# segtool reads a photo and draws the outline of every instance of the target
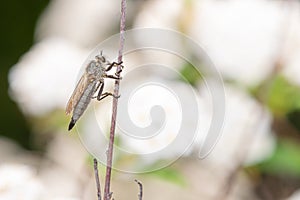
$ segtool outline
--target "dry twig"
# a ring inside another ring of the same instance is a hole
[[[141,182],[137,180],[134,181],[139,185],[139,189],[138,200],[142,200],[143,192],[143,186]]]
[[[104,196],[104,200],[110,200],[112,195],[111,196],[110,188],[111,174],[113,155],[113,150],[115,131],[116,122],[117,110],[118,102],[118,98],[113,98],[112,111],[111,125],[110,132],[109,144],[107,154],[106,172],[105,181]],[[124,44],[125,38],[124,34],[125,30],[126,12],[126,0],[121,0],[121,10],[120,31],[120,45],[119,49],[118,62],[121,63],[122,61]],[[118,96],[119,94],[119,90],[120,80],[116,80],[115,82],[114,91],[114,96]],[[121,66],[120,64],[117,68],[117,72],[121,71]],[[119,72],[115,75],[120,76]]]
[[[95,177],[97,189],[97,194],[98,200],[101,200],[101,192],[100,181],[98,171],[98,163],[96,158],[94,158],[94,167]]]

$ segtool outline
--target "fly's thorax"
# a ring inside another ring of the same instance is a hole
[[[100,62],[94,60],[92,61],[88,64],[88,65],[86,69],[86,72],[89,76],[94,77],[97,79],[100,79],[97,77],[101,77],[104,72],[103,68],[103,64]]]
[[[90,62],[86,68],[86,71],[89,75],[94,74],[98,71],[96,70],[100,67],[98,66],[99,64],[95,61],[94,60]]]

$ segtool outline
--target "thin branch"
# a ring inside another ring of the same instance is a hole
[[[110,132],[109,144],[107,154],[107,161],[106,172],[105,181],[104,196],[104,200],[110,200],[112,195],[110,191],[111,171],[113,156],[113,147],[114,143],[115,131],[117,112],[118,98],[113,98],[112,111],[111,125]],[[126,0],[121,0],[121,10],[120,31],[120,42],[118,60],[119,63],[122,62],[123,53],[125,37],[124,34],[125,30],[126,12]],[[119,94],[119,89],[120,81],[116,79],[115,83],[114,92],[114,96],[118,96]],[[121,65],[118,65],[117,70],[117,72],[121,71]],[[119,72],[115,75],[120,76]]]
[[[97,189],[97,194],[98,200],[101,200],[101,192],[100,181],[98,171],[98,165],[97,160],[98,159],[94,158],[94,167],[95,177]]]
[[[139,185],[139,189],[138,200],[142,200],[143,192],[143,186],[141,182],[137,180],[134,181]]]

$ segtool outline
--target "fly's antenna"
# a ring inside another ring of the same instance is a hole
[[[101,50],[99,56],[101,59],[101,60],[105,59],[103,54],[103,50]],[[105,62],[105,61],[104,60],[104,62]]]
[[[98,49],[99,52],[98,53],[95,57],[97,59],[102,60],[103,58],[103,50],[99,51]]]
[[[103,50],[99,51],[101,50],[98,50],[98,54],[94,57],[102,57],[103,55]]]

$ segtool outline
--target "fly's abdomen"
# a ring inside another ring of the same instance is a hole
[[[74,126],[76,122],[82,115],[87,108],[87,107],[90,102],[93,95],[94,94],[97,81],[94,81],[88,85],[86,89],[83,93],[81,97],[78,102],[74,108],[73,113],[72,120],[70,124],[70,126],[72,122],[72,124]],[[72,127],[69,127],[70,130]]]

